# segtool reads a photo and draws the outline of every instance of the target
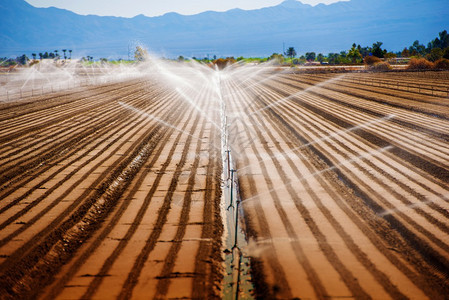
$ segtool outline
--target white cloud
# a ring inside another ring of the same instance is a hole
[[[92,14],[104,16],[115,16],[132,17],[141,14],[148,16],[155,16],[162,15],[168,12],[175,12],[188,15],[198,13],[209,10],[220,11],[224,11],[235,8],[239,8],[248,10],[277,5],[284,0],[230,0],[226,1],[220,0],[194,0],[190,1],[180,0],[167,0],[163,1],[157,0],[127,0],[126,2],[122,0],[56,0],[25,0],[30,4],[37,7],[47,7],[52,6],[69,10],[82,15]],[[304,0],[300,2],[312,5],[321,3],[330,4],[339,0]]]

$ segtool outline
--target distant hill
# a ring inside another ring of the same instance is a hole
[[[354,42],[363,46],[370,46],[377,41],[382,41],[388,50],[398,51],[418,40],[425,44],[436,37],[441,30],[449,29],[449,5],[447,0],[354,0],[327,5],[321,4],[313,7],[294,0],[288,0],[276,6],[254,10],[233,9],[226,12],[206,12],[189,16],[172,13],[157,17],[147,17],[140,15],[133,18],[82,16],[69,11],[55,8],[36,8],[21,0],[1,0],[0,5],[0,56],[7,56],[36,53],[58,49],[72,49],[75,57],[90,55],[95,57],[120,58],[126,59],[138,44],[143,44],[152,51],[167,57],[190,56],[203,57],[207,55],[228,56],[267,56],[275,52],[282,52],[284,42],[286,47],[292,46],[301,54],[310,51],[320,52],[324,54],[349,49]]]

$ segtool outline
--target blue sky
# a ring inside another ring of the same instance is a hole
[[[123,0],[33,0],[25,0],[35,7],[48,7],[52,6],[69,10],[82,15],[93,14],[103,16],[112,16],[133,17],[139,14],[143,14],[147,16],[156,16],[164,14],[168,12],[175,12],[187,15],[194,14],[209,10],[220,11],[224,11],[235,8],[239,8],[248,10],[277,5],[284,0],[193,0],[189,1],[183,0]],[[302,0],[301,2],[306,4],[315,5],[320,3],[329,4],[339,1],[337,0]]]

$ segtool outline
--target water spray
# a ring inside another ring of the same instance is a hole
[[[337,169],[338,167],[347,165],[360,160],[388,151],[394,148],[394,146],[390,145],[385,147],[368,152],[353,158],[332,166],[324,169],[299,178],[296,180],[291,180],[287,182],[280,186],[271,189],[263,193],[255,195],[249,198],[241,200],[241,203],[245,203],[259,198],[263,195],[268,194],[274,191],[280,190],[280,189],[297,182],[297,181],[304,181],[308,178],[314,177],[324,173],[330,171]]]
[[[282,155],[291,153],[295,153],[295,152],[308,147],[337,137],[350,132],[355,131],[362,128],[367,128],[372,125],[384,122],[394,118],[395,116],[393,113],[384,117],[366,122],[346,129],[335,132],[321,138],[312,141],[297,147],[289,150],[282,153],[278,153],[268,157],[269,158],[259,160],[258,163],[262,162],[276,158]],[[241,171],[250,167],[250,165],[246,165],[239,168],[238,170]]]
[[[236,170],[235,169],[231,169],[230,172],[231,176],[230,187],[230,204],[227,209],[228,211],[231,207],[234,208],[233,201],[233,194],[234,178],[234,172],[236,172]],[[236,223],[236,229],[237,227],[237,221]]]

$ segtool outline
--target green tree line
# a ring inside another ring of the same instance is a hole
[[[417,40],[412,43],[409,47],[405,47],[402,51],[396,52],[392,52],[382,48],[383,46],[383,42],[378,41],[369,46],[363,47],[354,43],[350,49],[336,53],[330,53],[326,56],[321,53],[309,52],[299,56],[296,60],[296,50],[290,46],[284,54],[273,53],[269,58],[269,60],[274,60],[281,63],[287,59],[290,63],[325,62],[332,64],[361,64],[366,56],[371,56],[388,59],[399,57],[408,58],[412,57],[417,58],[424,58],[432,62],[434,62],[442,58],[449,59],[449,35],[446,30],[441,31],[439,36],[430,42],[426,46]]]

